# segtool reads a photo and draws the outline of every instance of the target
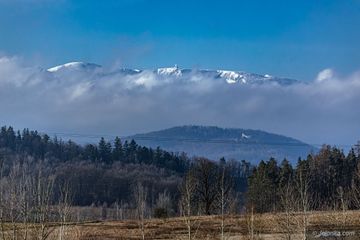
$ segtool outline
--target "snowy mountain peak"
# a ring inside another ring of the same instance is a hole
[[[77,62],[70,62],[65,64],[57,66],[47,69],[48,72],[52,72],[53,73],[65,70],[80,70],[84,71],[89,70],[93,70],[99,68],[101,68],[101,66],[96,64],[91,63]]]
[[[232,84],[236,83],[240,81],[242,83],[247,83],[246,78],[245,78],[243,73],[242,72],[238,72],[223,70],[219,70],[216,72],[218,72],[220,77],[225,79],[227,83]]]
[[[174,67],[162,68],[158,68],[157,70],[157,74],[160,75],[169,76],[173,75],[171,76],[176,76],[178,77],[182,76],[182,70],[177,67],[179,66],[175,65]]]
[[[286,85],[291,85],[301,82],[293,79],[275,77],[268,74],[263,75],[241,71],[221,70],[183,69],[180,68],[176,65],[172,67],[159,68],[154,70],[142,70],[125,68],[113,70],[107,70],[99,65],[91,63],[77,62],[70,62],[65,64],[53,67],[48,69],[47,72],[59,75],[66,73],[67,77],[73,73],[89,74],[92,79],[110,76],[119,76],[117,77],[131,76],[133,81],[137,83],[139,82],[143,83],[144,79],[148,79],[149,75],[145,77],[142,75],[152,73],[153,75],[151,81],[147,81],[153,83],[160,79],[163,80],[165,79],[169,81],[162,81],[162,83],[168,83],[172,82],[171,79],[179,79],[184,81],[194,79],[194,78],[202,80],[218,80],[223,81],[228,84],[255,85],[269,84]],[[138,75],[140,81],[135,80]]]

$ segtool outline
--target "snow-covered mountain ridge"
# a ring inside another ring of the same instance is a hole
[[[67,70],[77,70],[82,71],[86,70],[89,71],[101,68],[101,66],[96,64],[91,63],[75,62],[70,62],[65,64],[57,66],[47,69],[48,72],[56,73],[57,72]]]
[[[144,70],[123,68],[108,70],[99,65],[91,63],[75,62],[72,62],[57,66],[47,69],[47,72],[57,75],[73,73],[77,73],[97,75],[104,77],[105,76],[112,76],[116,75],[125,76],[133,76],[145,74],[151,74],[160,79],[165,79],[169,78],[174,79],[180,79],[184,80],[189,79],[201,79],[203,78],[225,80],[223,81],[229,84],[267,84],[267,83],[283,85],[290,85],[300,83],[300,81],[292,79],[272,76],[267,74],[263,75],[241,71],[219,70],[197,69],[182,69],[177,66],[160,68],[153,70]]]

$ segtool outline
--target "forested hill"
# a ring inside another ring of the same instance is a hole
[[[176,154],[165,151],[159,148],[154,149],[146,147],[140,146],[133,140],[122,142],[117,136],[112,143],[101,138],[98,144],[88,144],[84,146],[78,144],[70,140],[65,142],[61,139],[49,137],[47,134],[40,134],[39,132],[26,129],[22,131],[16,131],[11,127],[3,126],[0,132],[0,148],[15,154],[26,154],[37,159],[46,160],[53,163],[68,162],[76,162],[85,161],[98,164],[109,165],[117,162],[125,164],[143,164],[152,165],[174,171],[178,173],[183,173],[188,169],[189,160],[184,153]]]
[[[19,181],[25,177],[33,178],[41,172],[52,179],[56,179],[54,189],[58,188],[65,183],[69,185],[74,196],[73,201],[74,205],[88,206],[93,204],[100,205],[105,204],[109,205],[119,201],[132,206],[134,186],[141,182],[149,191],[149,203],[153,203],[159,195],[164,194],[169,195],[174,201],[172,208],[177,209],[177,201],[179,197],[179,187],[184,177],[197,160],[188,158],[185,153],[172,153],[158,148],[154,149],[138,145],[134,140],[122,141],[117,136],[112,143],[101,138],[97,144],[80,145],[70,140],[65,142],[61,139],[48,137],[48,135],[26,129],[22,131],[16,131],[11,127],[3,126],[0,131],[0,174],[4,179],[8,179],[12,176],[24,176],[18,178]],[[234,180],[234,190],[244,192],[247,185],[247,181],[251,168],[250,164],[244,161],[238,162],[229,162]],[[211,162],[212,166],[216,166],[217,162]],[[19,174],[18,169],[22,169]],[[56,195],[53,200],[56,201]]]
[[[134,209],[134,190],[139,184],[145,188],[148,198],[146,202],[154,213],[158,202],[166,195],[168,200],[168,213],[173,216],[180,214],[179,202],[184,195],[183,188],[190,181],[195,201],[194,209],[202,214],[217,214],[220,189],[226,179],[229,198],[234,200],[234,212],[239,212],[242,207],[250,207],[257,212],[286,211],[287,203],[292,202],[291,209],[300,209],[305,206],[296,204],[308,202],[305,210],[326,210],[340,207],[346,201],[348,209],[360,209],[360,155],[352,149],[346,156],[342,150],[335,147],[323,146],[319,152],[298,160],[293,166],[285,159],[261,161],[256,167],[245,161],[230,161],[222,158],[215,162],[202,157],[189,159],[185,154],[175,154],[158,148],[154,149],[138,145],[134,140],[121,142],[119,137],[111,143],[101,138],[98,144],[79,145],[71,141],[64,142],[56,138],[51,138],[47,135],[25,129],[21,132],[9,127],[2,127],[0,133],[0,186],[7,186],[10,182],[15,190],[24,181],[30,184],[43,179],[54,181],[52,203],[58,201],[57,192],[61,186],[68,185],[73,196],[73,204],[83,206],[95,205],[100,206],[109,206],[119,202],[126,205],[126,209]],[[12,188],[6,187],[5,190],[12,192]],[[310,199],[301,199],[305,196]]]
[[[134,135],[127,138],[134,139],[143,146],[154,147],[159,146],[165,150],[177,152],[185,152],[190,156],[203,156],[215,160],[224,157],[227,159],[245,160],[250,161],[254,164],[258,163],[262,160],[266,160],[272,157],[279,159],[288,158],[294,165],[299,157],[305,158],[309,153],[318,151],[315,147],[293,138],[288,137],[259,130],[244,129],[238,128],[222,128],[210,126],[180,126],[158,131]]]
[[[112,143],[101,138],[97,144],[80,145],[70,140],[65,142],[61,139],[48,137],[48,135],[26,129],[22,131],[16,131],[11,127],[2,127],[0,133],[0,175],[5,176],[19,175],[15,169],[22,169],[26,176],[32,178],[41,172],[51,179],[56,179],[54,189],[59,188],[64,182],[69,185],[73,194],[73,204],[82,206],[110,204],[120,201],[128,203],[132,202],[133,190],[138,181],[142,183],[152,190],[154,199],[161,192],[165,191],[175,197],[182,177],[189,168],[190,160],[183,154],[174,154],[158,148],[154,149],[140,146],[133,140],[121,142],[120,138],[116,138]],[[56,201],[56,195],[53,200]]]

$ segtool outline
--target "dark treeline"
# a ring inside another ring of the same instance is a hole
[[[305,159],[299,159],[295,167],[285,159],[280,163],[273,159],[262,161],[255,167],[245,161],[225,160],[211,161],[204,158],[189,158],[183,153],[171,153],[158,148],[154,149],[140,146],[133,140],[123,142],[117,137],[112,143],[101,138],[98,144],[80,145],[72,141],[66,141],[26,129],[21,132],[9,127],[2,127],[0,133],[0,142],[1,174],[5,177],[10,175],[14,165],[26,163],[28,174],[37,174],[31,169],[39,169],[39,163],[48,175],[56,176],[53,189],[59,188],[66,182],[71,188],[73,205],[82,206],[112,206],[121,204],[128,208],[134,208],[134,189],[138,189],[139,182],[146,191],[146,201],[152,212],[160,205],[162,210],[166,209],[166,213],[174,215],[180,213],[182,208],[181,202],[191,201],[191,208],[188,212],[195,214],[219,214],[219,199],[229,201],[226,207],[227,211],[237,212],[251,207],[256,213],[286,211],[291,202],[291,209],[299,211],[305,208],[309,210],[324,210],[341,208],[354,209],[360,207],[360,160],[358,155],[352,150],[346,155],[336,147],[324,146],[317,154],[311,154]],[[190,196],[184,197],[184,188]]]
[[[88,144],[84,146],[77,144],[70,140],[66,142],[56,137],[52,139],[46,134],[40,134],[36,131],[31,131],[25,128],[22,132],[18,131],[16,133],[12,127],[2,127],[0,134],[0,147],[9,150],[13,153],[22,154],[26,154],[36,159],[42,160],[47,159],[53,163],[66,162],[72,162],[87,161],[98,164],[105,165],[110,165],[117,162],[128,164],[128,163],[153,165],[161,168],[165,168],[179,173],[183,173],[188,169],[189,161],[185,154],[176,154],[161,150],[160,148],[154,149],[140,146],[133,140],[122,143],[119,137],[115,138],[113,145],[102,137],[98,144]]]
[[[2,173],[3,177],[10,176],[14,165],[26,165],[26,170],[28,174],[36,175],[40,164],[43,172],[55,176],[54,189],[60,188],[65,183],[70,186],[72,194],[72,204],[79,206],[108,206],[121,205],[125,208],[134,208],[134,191],[140,183],[146,189],[147,195],[146,199],[148,206],[156,207],[164,196],[168,199],[167,214],[174,214],[179,212],[180,188],[182,181],[189,171],[196,172],[196,178],[200,180],[201,174],[208,174],[207,190],[216,192],[216,182],[219,177],[221,167],[226,165],[227,173],[232,178],[232,194],[240,196],[238,201],[244,201],[243,197],[247,187],[247,178],[252,170],[250,164],[244,161],[226,161],[222,159],[217,162],[213,162],[203,158],[188,158],[185,153],[172,153],[159,148],[154,149],[140,146],[133,140],[123,142],[117,137],[111,142],[101,138],[98,144],[92,144],[80,145],[70,140],[66,141],[26,129],[22,131],[16,131],[11,127],[2,127],[0,133],[0,158],[3,162]],[[215,205],[218,197],[215,193],[211,199],[201,201],[211,201],[203,212],[208,214],[217,212]],[[205,173],[200,171],[204,165],[209,166],[209,172]],[[54,201],[59,196],[55,192]],[[200,200],[200,194],[196,194]],[[203,186],[201,183],[196,186]],[[200,187],[196,188],[200,191]]]
[[[261,161],[259,165],[253,169],[253,174],[249,177],[248,204],[254,207],[257,212],[286,211],[289,207],[289,203],[293,204],[292,209],[297,210],[302,210],[305,206],[307,210],[332,210],[345,208],[348,209],[355,209],[360,207],[359,203],[360,163],[360,157],[352,150],[346,155],[339,148],[324,145],[317,154],[312,154],[308,155],[307,159],[299,159],[295,168],[285,159],[279,164],[276,160],[272,158],[267,162]]]
[[[309,219],[313,210],[337,211],[341,210],[342,227],[346,227],[348,217],[347,210],[360,209],[360,156],[352,150],[346,155],[336,147],[324,146],[315,154],[311,154],[305,159],[299,159],[294,167],[286,158],[280,163],[275,159],[260,162],[256,167],[245,161],[227,160],[223,158],[215,161],[200,157],[189,158],[183,153],[171,153],[158,148],[154,149],[140,146],[133,140],[123,142],[117,137],[112,143],[101,138],[98,144],[80,145],[72,141],[66,141],[26,129],[21,132],[14,131],[12,127],[2,127],[0,133],[0,236],[10,235],[10,239],[50,239],[51,233],[58,239],[65,239],[68,223],[73,222],[132,219],[136,221],[143,240],[147,234],[145,222],[150,218],[165,218],[179,215],[186,226],[187,239],[193,239],[199,227],[199,221],[192,216],[205,215],[218,215],[220,237],[224,240],[229,229],[227,221],[230,214],[244,214],[247,227],[243,232],[250,239],[257,239],[261,231],[260,214],[271,211],[276,217],[276,223],[282,229],[285,239],[292,239],[293,234],[301,234],[302,239],[307,239],[310,223]],[[11,231],[4,228],[6,223]],[[58,223],[58,228],[52,223]]]
[[[165,190],[175,197],[182,177],[189,167],[190,159],[184,154],[170,153],[159,148],[153,149],[137,145],[134,140],[122,143],[120,138],[116,138],[113,144],[101,137],[99,144],[92,144],[80,145],[70,140],[65,142],[57,138],[51,138],[47,135],[26,129],[15,132],[12,127],[2,127],[0,134],[0,155],[4,160],[3,175],[9,175],[12,167],[16,162],[27,162],[29,169],[35,169],[40,162],[48,174],[56,175],[55,188],[58,183],[68,182],[73,193],[73,204],[82,206],[94,204],[99,205],[110,205],[116,202],[131,202],[133,186],[138,180],[147,185],[153,195],[151,201],[155,201],[158,193]]]

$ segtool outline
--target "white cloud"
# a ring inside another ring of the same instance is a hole
[[[330,79],[334,77],[334,71],[332,69],[328,68],[326,69],[325,69],[318,73],[316,80],[316,81],[320,82]]]
[[[83,95],[87,94],[92,86],[92,83],[90,82],[83,82],[71,87],[70,91],[69,96],[70,101],[75,100],[78,98],[82,97]]]
[[[17,128],[27,127],[50,132],[74,132],[124,135],[186,124],[216,125],[226,127],[236,127],[261,129],[302,139],[310,143],[353,143],[360,135],[360,113],[358,104],[360,100],[360,73],[355,73],[344,79],[335,79],[333,71],[328,69],[320,72],[317,81],[284,87],[277,85],[265,85],[259,86],[228,84],[218,79],[204,78],[194,72],[188,79],[163,78],[159,79],[152,71],[145,71],[141,74],[124,76],[120,72],[105,76],[101,73],[71,72],[55,75],[35,67],[24,66],[20,58],[2,57],[0,61],[0,104],[2,124],[13,125]]]

